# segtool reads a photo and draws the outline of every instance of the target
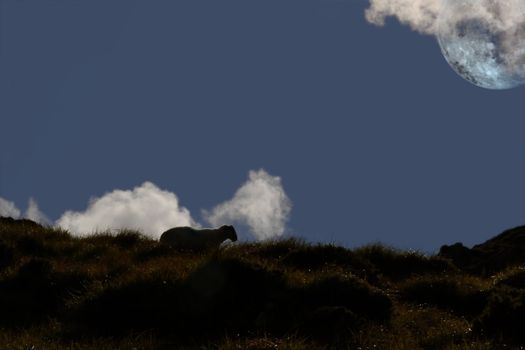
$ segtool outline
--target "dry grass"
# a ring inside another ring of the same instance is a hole
[[[0,221],[0,344],[6,349],[258,349],[390,349],[394,350],[441,349],[484,349],[519,348],[522,339],[509,321],[503,329],[498,328],[502,312],[510,312],[517,321],[523,314],[525,295],[521,290],[525,280],[522,267],[510,268],[492,277],[473,276],[461,271],[446,260],[413,252],[405,252],[375,244],[352,250],[332,245],[311,244],[295,239],[226,246],[219,251],[196,253],[171,250],[137,232],[123,231],[116,235],[105,233],[83,238],[73,237],[66,232],[27,223]]]

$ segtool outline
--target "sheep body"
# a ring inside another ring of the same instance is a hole
[[[199,250],[204,250],[218,248],[226,240],[237,241],[237,235],[233,226],[229,225],[224,225],[216,229],[195,229],[191,227],[178,227],[172,228],[161,234],[160,243],[166,245],[182,249]]]

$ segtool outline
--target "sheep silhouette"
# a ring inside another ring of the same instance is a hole
[[[172,228],[161,234],[160,243],[164,245],[182,249],[192,250],[196,251],[213,249],[217,249],[225,240],[229,239],[233,242],[237,241],[237,234],[233,226],[229,225],[224,225],[216,229],[195,229],[191,227],[178,227]]]

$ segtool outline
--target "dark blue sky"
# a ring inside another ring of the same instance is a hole
[[[294,206],[288,230],[309,240],[341,243],[351,246],[379,241],[400,247],[433,251],[443,244],[461,241],[469,245],[480,242],[505,229],[525,223],[525,88],[503,91],[483,90],[462,80],[448,67],[434,38],[416,33],[392,20],[382,29],[366,22],[363,14],[368,1],[332,0],[220,0],[142,1],[0,0],[0,195],[24,208],[29,197],[34,197],[47,215],[56,220],[66,209],[83,210],[89,198],[117,188],[129,189],[147,180],[176,193],[193,215],[231,197],[252,169],[265,168],[270,174],[279,176]]]

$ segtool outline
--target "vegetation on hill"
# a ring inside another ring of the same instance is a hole
[[[60,230],[40,226],[30,221],[0,218],[0,343],[7,349],[361,349],[494,349],[525,344],[521,325],[525,315],[525,275],[519,265],[502,266],[496,274],[489,276],[464,270],[442,257],[401,251],[376,244],[351,250],[334,245],[310,244],[296,239],[231,245],[216,251],[201,252],[179,251],[161,245],[137,232],[123,231],[116,235],[102,234],[80,238]]]

